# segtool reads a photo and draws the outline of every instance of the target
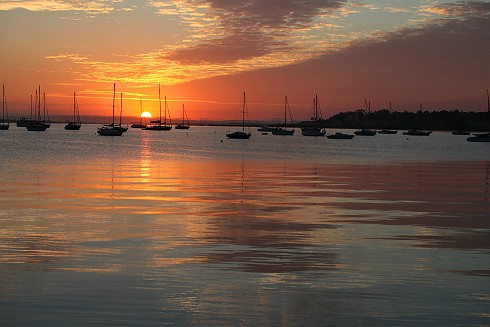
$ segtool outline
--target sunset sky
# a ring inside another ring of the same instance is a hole
[[[30,99],[39,84],[46,94],[50,115],[70,115],[73,92],[77,92],[81,116],[108,116],[111,112],[113,82],[124,97],[124,115],[139,115],[141,97],[144,110],[158,115],[158,86],[160,82],[162,97],[167,96],[172,118],[180,117],[183,102],[190,119],[240,119],[242,93],[246,90],[250,120],[282,119],[285,94],[287,94],[294,121],[310,118],[313,98],[317,93],[324,118],[341,111],[353,110],[364,107],[364,99],[370,99],[373,110],[388,107],[390,100],[395,110],[418,110],[420,102],[428,110],[453,109],[480,111],[486,110],[486,90],[490,85],[490,1],[374,0],[340,1],[336,0],[169,0],[164,1],[110,0],[85,1],[73,0],[0,0],[0,27],[2,34],[0,49],[0,83],[5,84],[10,117],[29,115]]]

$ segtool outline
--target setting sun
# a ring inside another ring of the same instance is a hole
[[[145,111],[145,113],[144,111],[141,115],[142,118],[152,118],[152,116],[150,112]]]

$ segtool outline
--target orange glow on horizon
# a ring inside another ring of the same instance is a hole
[[[141,116],[143,118],[152,118],[152,114],[150,112],[146,111],[142,113]]]

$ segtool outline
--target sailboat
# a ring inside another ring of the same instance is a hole
[[[167,107],[166,96],[165,97],[165,103],[164,101],[165,109],[165,120],[163,124],[162,125],[161,114],[161,101],[160,84],[159,87],[159,120],[157,120],[151,121],[152,125],[148,125],[143,129],[146,130],[163,131],[167,131],[171,130],[172,126],[170,125],[166,125],[166,111]]]
[[[142,117],[143,110],[142,109],[142,101],[140,97],[140,122],[138,122],[132,123],[131,128],[145,128],[146,126],[146,124],[143,124]]]
[[[176,129],[189,129],[190,127],[189,121],[185,110],[184,104],[182,104],[182,123],[175,126]]]
[[[324,128],[323,127],[323,121],[321,128],[319,125],[320,118],[319,115],[319,110],[318,99],[317,95],[315,95],[314,102],[314,111],[312,119],[314,122],[314,126],[308,126],[302,127],[302,135],[305,136],[324,136],[326,132]]]
[[[43,93],[43,120],[41,120],[41,98],[40,85],[39,88],[39,93],[36,89],[36,107],[34,108],[33,109],[35,117],[34,120],[29,121],[25,126],[28,131],[45,131],[48,127],[49,129],[50,125],[46,120],[45,121],[47,108],[46,101],[45,93]]]
[[[127,131],[128,129],[128,127],[123,127],[122,124],[122,109],[123,99],[123,95],[121,92],[120,97],[120,111],[119,124],[115,125],[114,124],[114,128],[121,130],[123,133]]]
[[[78,108],[76,100],[76,94],[74,91],[73,96],[73,121],[67,123],[69,124],[65,125],[65,130],[79,130],[81,126],[80,118],[78,110]]]
[[[370,101],[368,102],[365,98],[365,106],[367,114],[367,128],[358,130],[359,131],[355,131],[354,134],[360,136],[372,136],[376,135],[377,131],[375,130],[369,129],[369,124],[370,106]]]
[[[102,136],[121,136],[124,132],[124,131],[114,124],[114,120],[115,116],[114,117],[115,105],[115,84],[114,82],[113,95],[112,116],[112,123],[110,124],[106,124],[101,127],[97,129],[97,133]]]
[[[432,131],[428,131],[420,130],[415,128],[411,128],[413,129],[410,129],[406,132],[403,133],[403,135],[418,136],[431,136],[429,135],[433,132]],[[422,112],[423,112],[423,106],[421,102],[419,106],[419,111]]]
[[[291,120],[291,125],[292,123],[292,118],[290,110],[287,96],[285,96],[284,118],[284,128],[279,128],[272,130],[272,134],[275,135],[293,135],[295,131],[294,129],[287,129],[287,112],[285,111],[289,111],[290,118]]]
[[[246,95],[244,91],[243,94],[243,99],[242,118],[242,131],[237,131],[230,133],[225,134],[228,138],[235,139],[249,139],[251,135],[251,133],[250,132],[246,133],[245,130],[245,114],[247,111]]]
[[[488,133],[484,133],[474,134],[471,137],[467,138],[467,141],[474,142],[490,142],[490,125],[489,127],[489,131]],[[490,121],[490,100],[489,91],[487,88],[487,107],[489,118],[489,123]]]
[[[9,123],[8,116],[7,106],[5,94],[5,88],[3,84],[2,86],[2,120],[0,123],[0,130],[8,130],[10,125]],[[5,119],[5,113],[7,113],[7,119]]]
[[[397,134],[398,130],[393,130],[389,128],[387,129],[383,129],[377,132],[380,134]],[[392,113],[392,105],[391,100],[389,104],[389,108],[390,116]]]

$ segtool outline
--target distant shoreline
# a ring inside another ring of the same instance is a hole
[[[325,128],[346,129],[359,129],[363,128],[378,129],[385,129],[406,130],[415,128],[418,129],[436,131],[452,131],[456,130],[479,131],[490,131],[490,112],[464,112],[456,110],[452,111],[435,111],[401,112],[382,110],[368,113],[364,110],[356,110],[358,111],[342,112],[334,115],[327,119],[321,119],[316,122],[311,120],[289,123],[287,127],[294,127],[298,128],[317,124],[317,126]],[[227,127],[242,126],[242,121],[218,120],[207,120],[191,121],[190,119],[190,124],[196,126],[220,126]],[[285,125],[281,122],[275,121],[252,121],[245,122],[247,127],[258,127],[262,126],[279,127]],[[83,121],[82,115],[82,124],[103,124],[108,122],[108,118],[100,116],[90,116],[88,121]],[[122,125],[129,125],[133,122],[139,120],[139,117],[122,117]],[[66,117],[53,116],[50,122],[62,124],[68,121]],[[18,119],[10,119],[10,124],[15,124]],[[171,124],[176,124],[180,120],[175,118]]]

